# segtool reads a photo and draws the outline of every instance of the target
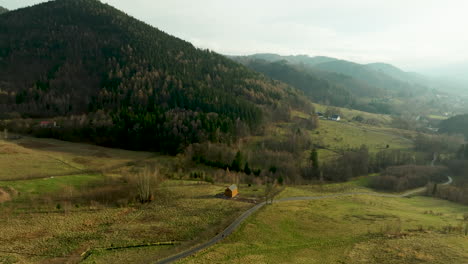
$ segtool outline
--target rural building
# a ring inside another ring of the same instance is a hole
[[[238,195],[238,187],[234,184],[230,186],[225,190],[225,195],[226,197],[230,197],[230,198],[234,197]]]
[[[41,121],[39,125],[40,125],[41,128],[52,128],[57,126],[56,123],[57,122],[45,121]]]
[[[322,112],[318,112],[316,113],[318,117],[324,117],[324,114]]]
[[[341,119],[340,115],[332,115],[331,120],[336,121],[340,121]]]

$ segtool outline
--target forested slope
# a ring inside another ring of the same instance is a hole
[[[9,10],[5,8],[0,6],[0,14],[2,14],[8,12]]]
[[[0,108],[1,118],[40,118],[67,117],[61,121],[62,130],[51,136],[78,140],[82,138],[101,144],[124,147],[152,149],[173,152],[188,144],[205,140],[228,141],[233,139],[239,126],[254,129],[262,122],[263,112],[290,104],[300,107],[304,102],[294,89],[278,82],[272,81],[222,56],[207,50],[198,50],[189,43],[169,35],[96,0],[59,0],[9,12],[0,17]]]
[[[454,134],[459,134],[464,135],[467,140],[468,138],[468,114],[464,114],[466,115],[458,115],[442,121],[439,125],[439,132],[443,133]]]

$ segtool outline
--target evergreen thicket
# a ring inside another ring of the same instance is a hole
[[[443,133],[464,135],[467,140],[468,138],[468,114],[464,114],[466,115],[458,115],[442,121],[439,125],[439,132]]]

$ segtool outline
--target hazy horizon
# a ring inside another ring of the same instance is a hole
[[[130,1],[108,0],[102,2],[107,3],[170,34],[188,41],[200,48],[207,48],[226,55],[248,55],[258,53],[271,53],[286,55],[328,56],[363,63],[381,62],[390,63],[407,71],[429,72],[434,69],[463,64],[468,60],[468,35],[464,34],[464,28],[468,23],[465,11],[468,7],[467,2],[457,0],[445,1],[429,1],[417,0],[409,2],[401,0],[390,1],[376,0],[341,1],[337,0],[318,0],[311,3],[305,0],[283,1],[273,1],[259,0],[254,3],[244,0],[229,2],[210,0],[203,0],[196,3],[188,0],[161,1],[139,0]],[[0,5],[9,9],[16,9],[47,1],[35,0],[0,0]]]

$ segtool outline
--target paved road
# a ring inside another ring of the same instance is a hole
[[[251,208],[245,212],[240,216],[223,231],[208,241],[197,246],[187,250],[180,253],[157,262],[159,264],[166,264],[174,262],[194,254],[213,245],[222,240],[230,234],[243,222],[251,215],[260,209],[265,205],[265,201]],[[380,193],[362,192],[346,193],[326,195],[321,196],[299,197],[295,197],[283,198],[278,200],[274,200],[274,203],[278,203],[290,201],[320,200],[322,199],[342,197],[356,195],[362,195],[382,197],[399,198],[409,197],[410,196],[425,191],[425,187],[412,190],[402,194],[386,194]],[[448,181],[441,185],[448,185],[452,183],[452,178],[448,175]]]

